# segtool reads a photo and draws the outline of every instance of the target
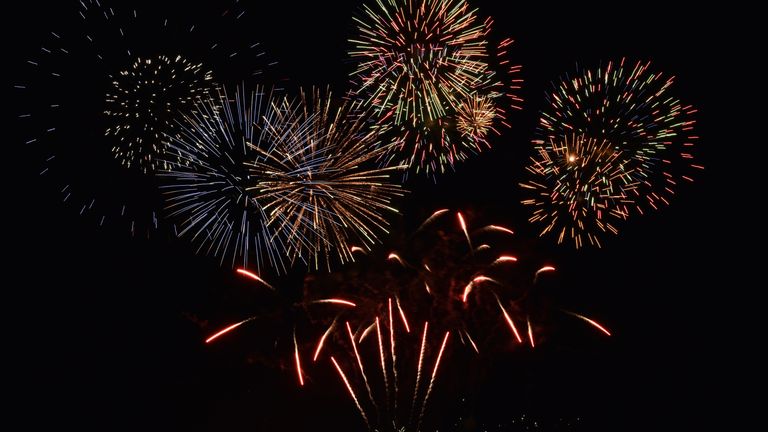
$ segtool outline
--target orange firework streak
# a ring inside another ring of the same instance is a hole
[[[342,379],[354,402],[357,408],[361,414],[365,421],[370,430],[370,424],[365,412],[360,404],[358,399],[346,376],[334,357],[332,355],[331,359]]]
[[[346,322],[345,325],[352,345],[353,351],[359,367],[369,398],[371,402],[378,411],[378,407],[373,397],[371,389],[366,375],[364,369],[363,365],[362,360],[357,349],[357,345],[350,327],[349,322]]]
[[[446,331],[445,335],[432,373],[425,397],[423,402],[422,407],[417,424],[417,430],[418,430],[424,415],[426,408],[427,402],[433,388],[434,383],[435,379],[442,356],[450,334],[450,331]]]
[[[564,310],[564,312],[585,321],[598,329],[608,336],[611,336],[611,333],[604,327],[597,322],[589,318],[579,314],[572,312]]]
[[[317,359],[324,345],[324,343],[328,335],[332,332],[335,327],[336,322],[336,318],[333,321],[326,331],[324,332],[319,341],[315,352],[313,357],[313,361],[314,363]]]
[[[399,297],[396,297],[396,304],[398,308],[400,315],[406,330],[406,333],[410,333],[410,330],[409,326],[405,313],[400,304],[400,302]]]
[[[457,216],[462,230],[464,233],[471,251],[473,249],[472,245],[465,221],[461,213],[457,211]]]
[[[375,322],[375,326],[378,340],[379,351],[383,376],[387,397],[387,406],[389,406],[390,396],[390,389],[388,377],[386,368],[385,359],[385,354],[382,337],[379,321],[379,318],[377,317]]]
[[[275,289],[271,285],[254,273],[242,268],[239,268],[235,270],[238,273],[244,275],[257,281],[269,288],[273,290]]]
[[[424,356],[425,350],[427,333],[428,329],[428,322],[424,322],[424,328],[422,338],[421,346],[417,368],[417,373],[412,403],[411,412],[411,416],[415,409],[416,403],[418,396],[419,385],[421,380],[421,375]]]
[[[335,298],[330,298],[328,299],[323,299],[311,301],[310,303],[316,304],[321,303],[326,303],[342,305],[353,307],[357,307],[355,303],[348,300]]]
[[[254,319],[254,317],[252,317],[239,322],[238,322],[227,327],[207,338],[205,341],[206,344],[211,342],[218,338],[242,325]]]
[[[293,336],[295,360],[295,363],[298,377],[300,386],[304,386],[303,374],[301,366],[300,357],[296,338],[295,327],[294,329]]]
[[[518,342],[522,344],[522,339],[512,319],[497,297],[496,299],[505,319],[509,325],[514,334],[514,335]]]

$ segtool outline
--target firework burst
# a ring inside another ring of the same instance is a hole
[[[606,220],[612,218],[625,219],[635,212],[641,214],[648,208],[655,209],[668,203],[682,181],[693,181],[691,172],[703,168],[693,162],[692,149],[699,136],[695,136],[693,114],[697,111],[670,95],[670,88],[675,78],[651,71],[650,63],[637,62],[633,65],[623,59],[595,69],[580,70],[576,77],[567,76],[554,84],[554,89],[547,93],[547,104],[541,115],[537,136],[533,141],[538,153],[528,168],[534,179],[520,185],[534,193],[533,197],[522,202],[533,207],[531,221],[547,224],[542,233],[554,232],[561,243],[567,235],[579,247],[585,244],[600,245],[597,234],[605,232],[617,233],[616,227]]]
[[[253,69],[254,59],[262,55],[259,45],[246,40],[224,36],[245,23],[243,9],[233,8],[206,15],[206,19],[199,23],[170,20],[158,13],[163,8],[126,9],[107,0],[84,0],[78,3],[56,5],[57,20],[65,30],[54,30],[45,38],[37,52],[31,53],[17,82],[20,127],[28,137],[26,141],[32,157],[42,161],[41,175],[53,183],[59,198],[99,224],[117,224],[121,228],[127,226],[132,234],[152,232],[158,228],[157,210],[162,204],[154,177],[149,175],[166,168],[166,146],[161,137],[173,133],[173,116],[180,110],[187,110],[196,97],[203,97],[215,88],[214,80],[243,79],[243,73],[261,74],[263,69]]]
[[[358,63],[354,75],[354,94],[367,105],[373,107],[379,119],[379,127],[396,138],[398,144],[385,156],[386,163],[405,164],[430,176],[447,171],[449,167],[488,146],[487,136],[496,129],[494,124],[504,123],[504,111],[501,107],[503,96],[510,96],[510,100],[520,100],[514,94],[519,85],[518,79],[503,84],[498,73],[491,71],[487,37],[491,27],[491,19],[481,21],[464,0],[429,0],[422,2],[391,0],[364,7],[362,16],[356,20],[358,27],[357,35],[349,41],[355,46],[348,53]],[[504,72],[517,73],[520,66],[509,66],[508,60],[500,60]],[[511,39],[499,44],[498,53],[504,56]]]
[[[266,264],[278,272],[286,271],[286,258],[287,240],[268,227],[269,218],[264,209],[263,197],[255,196],[248,191],[252,181],[246,165],[260,158],[258,149],[263,147],[264,123],[274,117],[275,112],[272,108],[272,94],[259,87],[254,92],[249,93],[240,88],[231,99],[224,90],[216,97],[210,96],[195,103],[193,110],[178,122],[178,132],[168,138],[169,153],[174,155],[168,172],[159,174],[164,183],[161,188],[167,201],[166,209],[170,217],[178,220],[179,236],[187,236],[199,245],[197,250],[219,257],[222,264],[249,266],[252,262],[260,272]]]
[[[342,263],[353,260],[350,243],[358,244],[361,250],[367,250],[378,241],[379,233],[386,232],[388,225],[386,215],[397,211],[392,205],[392,200],[404,194],[403,189],[390,181],[392,173],[403,168],[398,166],[378,168],[373,161],[389,148],[379,145],[377,136],[367,123],[368,118],[356,103],[334,106],[330,93],[321,94],[317,89],[308,95],[303,92],[299,101],[284,100],[275,106],[273,118],[266,120],[265,137],[270,146],[261,151],[261,157],[249,165],[249,172],[254,181],[248,189],[252,195],[263,197],[267,203],[264,208],[269,216],[271,226],[291,241],[291,256],[308,262],[311,267],[318,268],[324,264],[330,269],[331,255],[337,256]]]

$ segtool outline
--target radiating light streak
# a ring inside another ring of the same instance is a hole
[[[361,335],[358,342],[360,343],[364,342],[363,341],[367,336],[375,327],[376,322],[374,322],[366,328]]]
[[[207,338],[205,341],[206,344],[211,342],[242,325],[256,318],[255,317],[251,317],[231,325],[221,330]]]
[[[497,296],[496,300],[502,312],[504,317],[512,331],[513,331],[514,335],[518,342],[522,344],[522,339],[512,319],[503,306],[501,302]]]
[[[415,410],[417,398],[421,380],[423,361],[425,352],[426,344],[426,340],[428,329],[428,323],[429,322],[425,321],[422,335],[421,346],[419,353],[419,358],[417,366],[417,373],[412,402],[411,411],[411,419]]]
[[[531,325],[530,318],[526,318],[527,325],[527,329],[529,340],[531,344],[531,347],[534,348],[535,346],[534,338],[533,334],[533,330]]]
[[[470,334],[466,329],[464,329],[464,333],[468,339],[474,350],[477,354],[479,354],[479,350],[473,339]]]
[[[338,363],[332,355],[331,357],[332,362],[337,370],[343,381],[355,404],[357,408],[364,420],[368,428],[370,429],[370,424],[368,418],[359,402],[359,401],[355,393],[346,376],[341,368]]]
[[[391,399],[390,392],[390,388],[388,376],[387,369],[385,362],[385,353],[379,320],[379,317],[376,317],[375,324],[376,332],[378,340],[379,353],[380,357],[382,372],[386,391],[387,397],[387,405],[388,407]]]
[[[498,225],[488,225],[486,228],[489,230],[497,231],[506,233],[512,235],[514,234],[514,231],[508,228]]]
[[[608,336],[611,336],[611,333],[604,327],[597,322],[589,318],[579,314],[565,310],[564,311],[564,312],[585,321],[598,329]]]
[[[407,333],[410,333],[410,330],[408,322],[406,318],[405,312],[401,306],[400,301],[398,296],[396,296],[396,304],[400,314],[403,323],[405,327]]]
[[[423,402],[421,411],[417,425],[417,430],[418,430],[424,415],[428,399],[432,391],[435,379],[442,356],[450,334],[450,331],[447,331],[442,342],[441,346],[430,380]]]
[[[391,297],[387,299],[388,309],[390,341],[390,346],[392,362],[393,383],[394,391],[394,413],[397,414],[398,385],[398,378],[397,367],[396,350],[395,327],[393,315],[393,310]]]
[[[358,351],[354,336],[352,332],[350,327],[349,322],[344,322],[348,333],[355,357],[359,367],[361,375],[363,379],[369,398],[371,402],[378,411],[378,407],[374,399],[364,368],[363,363]]]
[[[353,302],[348,300],[336,298],[329,298],[327,299],[320,299],[311,301],[310,303],[315,304],[324,304],[322,303],[333,304],[342,305],[352,307],[357,307],[356,303]]]
[[[239,268],[235,270],[238,273],[246,276],[259,282],[269,288],[273,290],[275,290],[276,289],[256,274],[252,272],[242,268]]]
[[[295,364],[299,382],[300,386],[304,386],[303,371],[301,365],[300,357],[299,352],[296,336],[296,332],[294,327],[293,336],[294,348]]]
[[[461,228],[464,233],[468,243],[470,251],[471,250],[473,250],[472,244],[470,238],[465,221],[461,213],[457,211],[457,217],[459,221]]]
[[[324,343],[329,334],[334,330],[336,324],[337,318],[335,318],[327,329],[323,334],[318,342],[315,352],[313,356],[313,362],[316,362],[321,351],[324,345]]]

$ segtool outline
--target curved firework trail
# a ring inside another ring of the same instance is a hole
[[[697,110],[673,97],[670,91],[674,78],[652,70],[649,62],[632,64],[623,59],[594,69],[578,70],[576,77],[566,76],[553,84],[553,89],[547,93],[547,104],[541,115],[537,136],[533,141],[537,151],[528,168],[533,178],[519,185],[534,195],[522,202],[532,208],[531,222],[546,224],[540,235],[553,232],[561,243],[569,237],[578,248],[586,244],[601,246],[599,236],[604,233],[618,233],[615,221],[625,219],[635,212],[642,214],[646,209],[668,204],[680,183],[694,181],[691,172],[704,168],[693,161],[693,147],[699,137],[695,134],[693,115]]]
[[[267,203],[264,208],[269,216],[271,226],[290,241],[292,259],[300,259],[316,269],[324,265],[330,269],[333,254],[342,263],[353,260],[351,244],[357,244],[362,251],[369,250],[378,241],[378,235],[387,231],[388,226],[387,215],[398,212],[391,202],[404,194],[403,188],[392,181],[392,173],[403,168],[398,166],[378,168],[374,160],[388,150],[388,146],[379,145],[377,135],[368,125],[368,115],[355,103],[334,104],[330,92],[322,93],[315,88],[310,95],[302,92],[300,100],[292,101],[286,99],[275,105],[274,114],[265,124],[265,139],[269,141],[269,147],[261,151],[262,157],[249,164],[249,172],[254,181],[248,189],[252,195],[263,197]]]
[[[265,197],[248,191],[253,181],[247,165],[261,158],[260,149],[270,146],[264,140],[264,125],[275,117],[272,94],[261,87],[250,93],[240,88],[231,99],[224,89],[217,97],[210,96],[195,103],[191,112],[178,121],[178,132],[168,137],[169,151],[175,162],[169,162],[169,171],[159,175],[163,183],[160,187],[167,201],[166,210],[169,217],[177,221],[180,236],[189,238],[198,245],[198,251],[217,256],[222,264],[226,262],[233,267],[255,265],[260,273],[267,265],[279,273],[287,271],[287,258],[288,240],[270,228],[268,215],[265,210]]]
[[[60,199],[101,224],[118,223],[129,228],[132,233],[149,233],[158,228],[157,210],[161,204],[152,175],[167,168],[167,144],[161,137],[174,134],[174,118],[179,110],[187,110],[196,99],[215,92],[216,80],[223,79],[243,78],[242,73],[259,75],[263,70],[253,68],[254,60],[263,54],[257,44],[221,30],[239,28],[245,10],[234,8],[207,15],[205,21],[184,23],[167,19],[159,4],[148,8],[124,9],[108,0],[83,0],[71,5],[55,5],[61,9],[60,21],[67,23],[66,30],[52,30],[37,52],[30,53],[22,76],[17,81],[21,126],[28,135],[29,151],[42,162],[41,175],[53,182]]]
[[[414,170],[432,177],[453,168],[454,164],[489,147],[488,138],[501,123],[506,126],[504,104],[518,109],[520,98],[515,95],[521,81],[516,77],[521,68],[508,62],[507,53],[511,39],[500,42],[493,57],[489,53],[487,38],[491,28],[492,20],[481,21],[464,0],[427,0],[421,3],[404,0],[391,0],[364,7],[362,15],[356,19],[357,33],[350,41],[354,46],[348,53],[358,65],[353,74],[353,95],[376,112],[379,129],[398,143],[384,157],[383,164],[406,164]]]

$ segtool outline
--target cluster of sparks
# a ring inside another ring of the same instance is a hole
[[[163,177],[169,180],[163,189],[168,201],[170,216],[180,219],[181,235],[189,235],[200,244],[201,249],[235,265],[254,262],[260,270],[265,262],[279,272],[285,271],[287,264],[300,260],[316,268],[324,263],[329,269],[333,252],[342,263],[353,259],[349,243],[354,242],[368,250],[378,241],[377,234],[387,230],[386,214],[396,212],[390,201],[403,194],[401,187],[390,182],[389,175],[399,167],[377,167],[373,160],[386,148],[374,145],[376,135],[365,127],[365,118],[349,105],[333,108],[330,94],[322,95],[317,91],[296,101],[274,96],[261,89],[250,94],[240,90],[232,100],[225,93],[200,101],[193,112],[185,115],[174,135],[169,137],[169,153],[178,159]]]
[[[375,109],[381,130],[394,132],[398,144],[386,156],[387,163],[403,164],[431,176],[453,167],[455,162],[463,160],[489,146],[487,139],[496,122],[505,124],[501,100],[507,96],[516,103],[521,99],[513,94],[519,87],[519,78],[503,82],[491,66],[487,37],[491,28],[491,19],[481,21],[464,0],[427,0],[420,2],[409,0],[377,1],[376,6],[364,6],[363,15],[357,19],[358,33],[350,42],[355,46],[348,52],[357,63],[353,92],[359,100]],[[509,66],[508,60],[500,60],[501,67],[513,77],[519,72],[520,66]],[[498,54],[503,58],[511,41],[507,38],[499,46]]]
[[[482,344],[483,340],[499,343],[499,322],[508,329],[507,338],[515,345],[534,349],[537,345],[536,321],[521,299],[543,274],[556,271],[550,264],[539,267],[521,290],[511,273],[520,274],[518,258],[505,251],[503,239],[512,237],[514,231],[501,225],[489,225],[474,230],[463,213],[445,209],[434,212],[408,241],[419,251],[420,237],[431,232],[436,239],[419,258],[407,250],[390,252],[379,266],[368,266],[372,280],[368,281],[365,275],[349,276],[328,275],[329,280],[311,288],[309,292],[323,292],[323,286],[333,285],[334,297],[306,301],[307,305],[325,303],[334,306],[332,319],[320,320],[322,330],[310,349],[303,349],[294,329],[292,357],[299,385],[304,386],[307,375],[306,365],[316,363],[323,358],[329,359],[366,425],[373,430],[419,428],[451,340],[457,340],[473,353],[490,352],[499,347]],[[609,337],[611,332],[596,320],[575,312],[561,310]],[[210,342],[252,320],[249,318],[227,326],[209,337],[205,342]],[[256,274],[243,270],[237,271],[269,288],[268,284]],[[453,229],[448,225],[451,214],[455,215]]]
[[[126,167],[136,166],[144,173],[167,169],[167,164],[162,163],[166,151],[164,136],[172,133],[175,118],[179,111],[189,111],[189,107],[199,98],[205,98],[214,88],[212,72],[206,71],[200,63],[192,63],[179,55],[174,57],[160,56],[145,59],[139,58],[127,69],[113,77],[112,89],[106,96],[106,106],[105,115],[114,119],[116,124],[107,128],[104,135],[112,135],[118,138],[118,143],[113,146],[115,157]]]
[[[600,247],[599,232],[619,233],[617,228],[611,223],[613,219],[622,220],[627,218],[632,200],[628,193],[639,186],[634,178],[634,169],[622,159],[622,151],[613,148],[609,142],[579,135],[565,138],[560,144],[552,144],[537,148],[539,153],[527,169],[534,179],[521,185],[536,194],[536,198],[527,200],[522,203],[535,206],[530,222],[543,222],[547,224],[542,234],[559,229],[558,242],[562,243],[566,235],[572,238],[577,248],[582,246],[585,238],[591,243]]]
[[[704,168],[693,162],[692,148],[699,137],[695,136],[693,115],[696,110],[671,96],[669,91],[674,79],[651,70],[650,63],[637,62],[633,65],[623,59],[598,68],[580,71],[576,77],[567,76],[555,83],[553,90],[547,94],[547,104],[541,115],[538,136],[533,142],[537,151],[528,168],[532,180],[520,184],[533,195],[522,203],[532,207],[531,222],[545,224],[541,234],[554,233],[561,244],[569,237],[578,248],[586,244],[601,247],[599,236],[605,233],[617,234],[616,221],[668,204],[680,183],[694,181],[690,171]]]

